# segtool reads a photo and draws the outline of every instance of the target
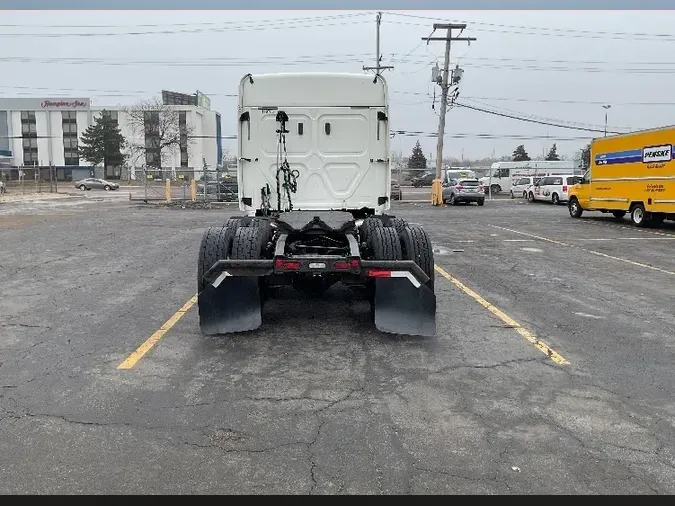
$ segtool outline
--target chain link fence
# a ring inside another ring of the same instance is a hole
[[[55,167],[0,167],[0,193],[19,194],[50,193],[58,193],[59,189],[59,182],[57,176]]]
[[[127,186],[130,200],[145,201],[175,201],[238,202],[238,188],[236,171],[220,168],[211,169],[207,168],[196,169],[192,168],[143,168],[133,170],[133,179],[129,179]]]

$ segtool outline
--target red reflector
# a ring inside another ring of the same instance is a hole
[[[371,277],[390,277],[392,272],[388,270],[372,269],[368,271],[368,276]]]
[[[337,270],[349,270],[351,269],[351,265],[349,262],[345,261],[339,261],[334,263],[334,268]]]
[[[359,260],[355,259],[352,259],[351,262],[351,266],[354,268],[358,268],[359,266]]]
[[[275,259],[275,267],[276,267],[283,270],[299,270],[300,268],[300,262],[298,261],[290,261],[281,259],[277,259],[276,261]]]

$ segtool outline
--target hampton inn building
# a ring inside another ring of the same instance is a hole
[[[0,168],[40,166],[56,166],[58,179],[71,180],[89,176],[92,168],[88,162],[79,158],[77,147],[82,134],[105,109],[118,124],[124,137],[131,140],[133,134],[124,112],[125,106],[93,107],[89,98],[0,98]],[[201,94],[187,95],[163,91],[163,103],[179,111],[179,122],[194,126],[193,140],[188,151],[186,142],[170,159],[162,159],[162,167],[189,168],[202,168],[205,161],[209,167],[215,167],[221,163],[222,158],[221,121],[220,114],[211,110],[208,98]],[[146,149],[146,160],[128,161],[130,173],[141,167],[156,165],[159,156]],[[104,175],[102,167],[96,170],[97,177],[117,179],[127,173],[122,167],[108,167],[108,173]],[[147,147],[152,139],[135,139]],[[145,127],[146,132],[153,132],[152,128]],[[152,123],[152,114],[148,119]]]

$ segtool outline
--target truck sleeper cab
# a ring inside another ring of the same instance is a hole
[[[328,73],[245,75],[240,84],[238,118],[238,193],[241,216],[232,216],[223,226],[209,227],[202,237],[198,260],[198,303],[201,332],[210,335],[256,330],[263,322],[262,305],[283,285],[313,295],[319,295],[337,282],[366,297],[376,329],[384,332],[428,336],[436,333],[433,247],[423,227],[390,215],[391,173],[389,158],[388,96],[386,81],[380,76]]]

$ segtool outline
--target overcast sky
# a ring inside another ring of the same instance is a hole
[[[383,13],[381,48],[384,64],[396,66],[385,73],[391,92],[391,129],[432,133],[438,130],[438,87],[430,83],[432,64],[443,61],[443,42],[421,43],[421,37],[429,36],[433,22],[467,22],[464,34],[479,39],[470,45],[456,42],[451,51],[452,66],[458,63],[465,70],[458,102],[495,112],[557,124],[603,130],[604,104],[609,104],[609,130],[626,131],[672,124],[675,111],[675,12],[577,12],[401,11]],[[0,30],[2,42],[0,96],[41,96],[91,97],[94,105],[127,105],[165,89],[187,93],[199,90],[211,96],[212,108],[222,113],[224,135],[236,134],[236,92],[240,77],[249,72],[310,71],[362,72],[362,65],[374,65],[375,39],[375,13],[339,11],[102,12],[3,12]],[[557,141],[559,153],[571,156],[587,142],[584,138],[604,135],[520,121],[455,106],[447,115],[445,155],[470,158],[509,154],[523,142],[533,159]],[[418,137],[396,136],[391,147],[407,154]],[[435,138],[419,137],[425,153],[435,153]],[[431,108],[436,87],[436,112]],[[234,141],[224,141],[224,146],[234,148]]]

